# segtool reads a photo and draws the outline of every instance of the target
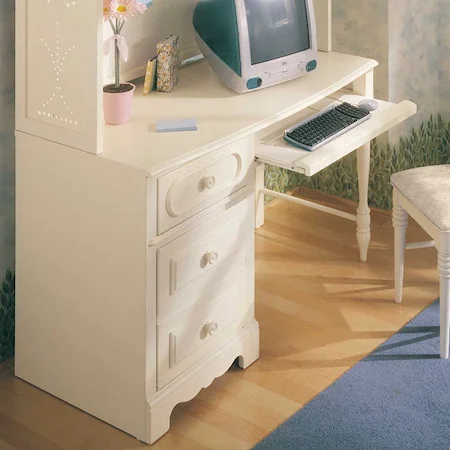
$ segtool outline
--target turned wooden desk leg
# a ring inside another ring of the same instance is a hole
[[[369,179],[370,157],[370,143],[365,145],[357,150],[357,165],[358,175],[359,197],[359,204],[357,208],[357,238],[360,254],[360,259],[362,262],[366,262],[371,235],[371,226],[370,209],[368,205],[368,187]]]
[[[259,228],[264,225],[264,195],[259,191],[265,187],[264,183],[265,163],[258,163],[255,169],[255,229]]]
[[[357,165],[358,175],[359,197],[359,204],[357,210],[357,240],[359,248],[361,261],[366,262],[371,235],[370,226],[371,221],[370,216],[370,210],[368,204],[368,191],[370,163],[370,142],[357,149]],[[353,89],[354,93],[368,98],[373,98],[373,71],[370,71],[358,79],[353,84]]]

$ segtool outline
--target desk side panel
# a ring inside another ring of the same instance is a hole
[[[145,420],[145,346],[146,250],[146,178],[144,173],[88,154],[18,132],[17,139],[17,271],[16,344],[15,372],[17,376],[111,424],[139,438],[144,438]]]

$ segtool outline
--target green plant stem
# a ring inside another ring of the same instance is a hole
[[[120,87],[120,53],[117,40],[115,40],[114,43],[114,47],[115,67],[115,86],[118,90]]]
[[[118,89],[120,88],[120,52],[119,48],[118,41],[116,38],[114,41],[114,47],[115,53],[114,51],[115,59],[115,88]],[[120,33],[119,26],[119,22],[117,18],[116,20],[114,33],[117,35]]]
[[[117,31],[115,27],[114,22],[110,19],[109,18],[109,22],[114,34],[117,34]]]

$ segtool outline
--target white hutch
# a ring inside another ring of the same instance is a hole
[[[118,127],[104,126],[102,108],[103,35],[102,0],[16,0],[17,28],[17,103],[16,112],[17,164],[17,308],[15,375],[149,444],[169,430],[171,412],[178,403],[189,400],[229,368],[236,358],[243,369],[259,357],[259,327],[254,315],[254,227],[263,225],[263,176],[265,163],[312,175],[351,152],[357,150],[361,200],[356,216],[311,205],[356,221],[361,260],[366,260],[370,236],[370,213],[367,203],[370,140],[415,113],[415,105],[407,101],[397,104],[382,102],[372,119],[312,154],[287,147],[280,137],[284,127],[343,96],[350,101],[373,95],[373,60],[321,51],[318,70],[306,77],[246,95],[237,95],[223,87],[204,61],[182,68],[180,85],[170,94],[154,93],[145,98],[136,90],[131,123]],[[199,131],[183,133],[156,133],[155,124],[158,120],[196,117]],[[329,50],[329,0],[316,0],[321,50]],[[353,83],[354,93],[338,91]]]

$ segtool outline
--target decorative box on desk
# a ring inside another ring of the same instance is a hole
[[[102,116],[102,0],[17,0],[17,260],[16,289],[17,309],[15,375],[146,442],[152,443],[169,429],[171,413],[176,404],[190,399],[228,369],[236,358],[244,369],[259,357],[259,328],[254,316],[254,252],[253,227],[263,223],[262,196],[255,200],[255,191],[262,188],[264,165],[254,161],[264,156],[255,147],[255,134],[282,121],[353,82],[360,95],[370,95],[374,61],[335,53],[320,54],[319,67],[313,75],[240,97],[223,86],[204,62],[182,69],[179,86],[170,94],[153,93],[145,97],[137,90],[130,124],[119,127],[104,126]],[[199,131],[186,133],[155,133],[156,121],[196,117]],[[407,117],[406,108],[391,107],[386,121],[382,110],[377,127],[365,130],[367,141]],[[367,247],[371,229],[366,195],[358,211],[358,235]],[[361,168],[364,187],[368,178],[367,152],[361,152]],[[80,35],[79,23],[86,24]]]

